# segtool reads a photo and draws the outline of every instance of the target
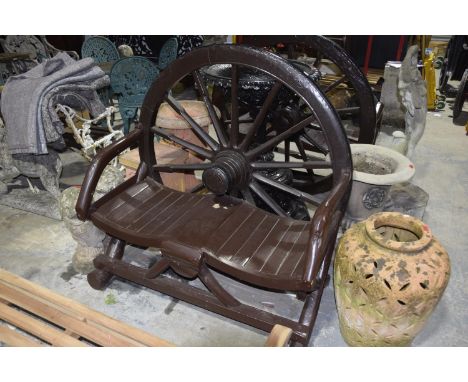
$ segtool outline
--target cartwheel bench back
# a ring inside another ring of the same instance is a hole
[[[76,207],[80,219],[88,219],[112,237],[105,253],[95,259],[95,270],[87,276],[92,288],[104,289],[114,275],[145,286],[241,322],[269,331],[277,324],[292,328],[292,342],[308,345],[325,284],[340,222],[348,200],[352,175],[352,165],[349,145],[338,115],[320,90],[305,74],[282,58],[268,51],[234,45],[213,45],[194,50],[171,63],[153,83],[146,96],[141,113],[140,125],[125,137],[99,152],[87,171]],[[229,293],[220,280],[219,273],[241,283],[281,294],[293,291],[304,306],[298,320],[241,302],[239,297]],[[109,161],[127,148],[136,144],[139,148],[141,162],[135,175],[93,203],[93,194],[100,175]],[[212,132],[208,133],[198,125],[177,99],[175,86],[183,79],[185,84],[192,78],[199,96],[205,103],[212,122]],[[213,65],[225,65],[227,72],[226,102],[230,104],[228,120],[219,118],[212,103],[205,69]],[[200,140],[200,144],[189,142],[155,126],[158,109],[163,102],[169,104],[192,129]],[[190,152],[201,159],[195,163],[157,165],[153,144],[156,134],[168,143]],[[163,186],[160,172],[190,172],[201,172],[203,181],[189,192],[180,192]],[[140,266],[123,256],[126,244],[157,248],[162,252],[159,260],[147,266]],[[317,152],[305,152],[301,143],[308,139],[304,127],[317,129],[323,134],[324,142]],[[292,219],[285,195],[294,201],[294,205],[315,205],[313,218]],[[245,93],[256,92],[257,105],[245,104]],[[187,281],[199,278],[206,288]]]

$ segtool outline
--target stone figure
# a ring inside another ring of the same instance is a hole
[[[94,258],[103,252],[104,248],[103,242],[106,237],[105,233],[96,228],[90,220],[83,222],[76,217],[75,206],[80,190],[76,187],[70,187],[62,192],[60,203],[60,207],[62,219],[77,244],[72,260],[73,267],[76,272],[86,274],[94,269],[93,262]],[[96,192],[93,198],[96,200],[114,188],[124,180],[124,170],[115,166],[109,165],[104,171],[97,185]]]
[[[59,179],[62,169],[62,164],[58,154],[54,150],[50,149],[48,154],[41,155],[27,154],[10,154],[6,140],[6,129],[0,126],[0,183],[4,184],[0,187],[0,191],[6,192],[6,184],[11,182],[18,176],[23,175],[29,178],[39,178],[45,189],[56,199],[60,199]],[[31,191],[38,193],[38,190],[31,186]]]
[[[406,110],[405,119],[405,132],[408,142],[408,149],[406,154],[410,159],[414,152],[415,147],[421,138],[424,132],[426,122],[427,108],[427,91],[426,84],[417,66],[418,60],[418,46],[414,45],[409,48],[405,57],[402,63],[398,79],[398,87],[402,102]]]

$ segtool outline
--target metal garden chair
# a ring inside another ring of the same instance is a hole
[[[82,46],[81,51],[82,58],[90,57],[94,59],[97,64],[117,61],[120,58],[118,50],[112,42],[108,39],[104,37],[100,36],[92,36],[85,40]]]
[[[169,64],[177,58],[178,44],[177,39],[175,38],[169,38],[164,44],[161,49],[159,55],[158,62],[158,66],[160,70],[164,70]]]
[[[85,40],[81,49],[82,58],[92,57],[97,64],[110,64],[110,65],[120,59],[120,56],[118,50],[110,40],[101,36],[92,36]],[[100,97],[106,107],[113,106],[111,90],[110,88],[104,88],[97,91]]]
[[[130,130],[131,121],[136,117],[138,108],[142,106],[144,98],[154,79],[159,75],[159,71],[156,65],[150,60],[146,58],[133,56],[121,59],[114,64],[110,73],[111,86],[114,94],[117,96],[119,111],[123,120],[124,126],[124,133],[127,134]]]

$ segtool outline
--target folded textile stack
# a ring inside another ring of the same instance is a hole
[[[88,110],[93,117],[105,112],[105,108],[98,96],[96,90],[109,85],[109,77],[95,63],[92,58],[86,58],[76,62],[65,53],[60,53],[51,59],[44,62],[25,73],[10,77],[4,87],[1,100],[1,109],[6,127],[7,141],[10,153],[15,154],[25,153],[34,154],[47,154],[47,144],[63,142],[62,135],[65,127],[54,109],[57,104],[66,105],[78,110]]]

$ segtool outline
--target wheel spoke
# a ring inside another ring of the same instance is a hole
[[[314,62],[313,66],[318,69],[321,63],[322,57],[320,53],[318,52],[317,51],[317,56]]]
[[[249,130],[246,135],[240,146],[241,150],[247,150],[252,140],[255,133],[258,129],[261,124],[264,120],[270,107],[279,91],[282,85],[280,82],[276,82],[275,84],[269,92],[265,100],[265,101],[256,117],[252,126],[250,126]]]
[[[232,63],[231,74],[231,115],[230,138],[230,147],[237,147],[238,143],[239,129],[239,122],[238,115],[239,111],[238,100],[238,66]]]
[[[250,118],[246,119],[239,119],[239,123],[253,123],[254,121],[254,119]],[[226,119],[228,120],[225,120],[226,125],[227,124],[231,124],[231,120],[230,119]]]
[[[207,91],[205,82],[204,81],[198,70],[195,70],[193,74],[203,99],[206,106],[211,120],[219,141],[223,147],[227,147],[228,143],[227,144],[227,139],[222,125],[220,119],[219,119],[214,106],[209,97],[208,91]]]
[[[323,177],[316,177],[312,180],[308,174],[294,170],[292,170],[293,176],[292,187],[298,190],[303,191],[315,196],[315,195],[324,193],[330,191],[333,186],[333,174],[328,175]]]
[[[187,192],[192,193],[196,193],[204,189],[206,189],[206,186],[201,181],[201,183],[195,186],[190,190]]]
[[[308,162],[308,157],[305,151],[304,146],[302,142],[299,137],[296,137],[294,140],[298,148],[300,154],[304,162]],[[307,173],[308,171],[309,175],[314,176],[314,173],[312,169],[308,168],[307,169]]]
[[[305,119],[276,136],[270,139],[264,143],[256,147],[249,151],[245,154],[248,159],[251,160],[258,156],[258,155],[263,153],[274,148],[277,144],[295,134],[304,128],[314,120],[316,119],[313,115],[306,118]]]
[[[327,155],[329,151],[327,147],[322,144],[324,142],[319,142],[319,138],[324,138],[320,135],[323,135],[323,133],[315,130],[313,131],[307,131],[303,134],[302,134],[300,139],[303,144],[306,143],[311,145],[314,147],[323,154]],[[316,135],[315,137],[313,136]],[[303,141],[305,140],[306,142]]]
[[[255,162],[251,163],[252,168],[256,170],[277,169],[327,169],[331,168],[331,163],[326,161],[320,160],[315,161],[293,162]]]
[[[303,192],[284,184],[275,181],[258,173],[254,173],[253,176],[258,181],[285,192],[297,197],[304,201],[308,202],[315,205],[319,205],[320,202],[310,194]]]
[[[204,131],[202,127],[196,123],[193,119],[179,103],[179,102],[170,95],[167,95],[165,98],[166,102],[180,115],[181,115],[196,133],[211,149],[216,151],[219,150],[219,145],[214,139],[210,137],[208,133]]]
[[[214,153],[203,148],[178,137],[172,134],[168,134],[163,130],[154,126],[153,125],[152,129],[156,134],[181,146],[186,149],[191,151],[198,155],[204,159],[211,159],[214,157]]]
[[[289,162],[290,158],[290,140],[288,139],[286,140],[285,141],[285,153],[284,151],[285,158],[285,162]]]
[[[340,108],[335,109],[336,111],[339,115],[348,114],[356,114],[360,112],[360,107],[358,106],[354,107]]]
[[[333,82],[326,87],[323,91],[325,94],[336,88],[339,85],[344,82],[345,82],[346,78],[347,77],[343,75],[343,76]]]
[[[255,202],[252,194],[250,190],[251,189],[246,188],[240,191],[243,197],[248,203],[249,203],[255,206]]]
[[[187,164],[168,164],[154,165],[153,168],[158,171],[163,172],[180,172],[200,170],[205,170],[210,168],[214,165],[211,163],[191,163]]]
[[[271,198],[271,197],[261,186],[258,182],[254,181],[253,181],[249,184],[249,188],[277,214],[282,217],[286,217],[288,216],[284,210],[279,206],[275,200]]]

